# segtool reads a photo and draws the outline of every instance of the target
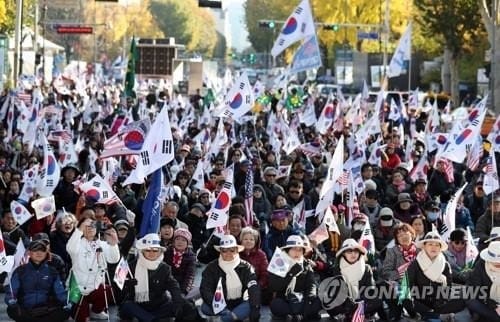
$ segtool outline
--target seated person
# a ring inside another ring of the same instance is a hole
[[[139,321],[156,321],[160,319],[174,317],[181,317],[185,320],[197,320],[198,317],[196,309],[192,307],[183,299],[178,283],[172,274],[170,266],[163,262],[163,255],[165,248],[160,245],[160,239],[158,234],[147,234],[136,242],[136,247],[139,252],[137,260],[130,263],[130,270],[135,278],[126,281],[121,295],[122,302],[119,308],[119,314],[122,320],[131,320],[136,317]],[[167,297],[167,290],[170,294],[171,300]]]
[[[60,279],[60,276],[56,269],[47,263],[47,258],[49,253],[47,245],[42,241],[39,240],[31,242],[28,248],[29,260],[27,264],[22,265],[15,269],[12,275],[10,283],[10,292],[6,292],[4,301],[8,304],[7,311],[8,316],[15,321],[29,322],[42,321],[60,322],[66,320],[69,316],[71,308],[71,304],[67,305],[67,293]]]

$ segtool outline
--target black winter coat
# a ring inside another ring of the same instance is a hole
[[[314,276],[313,270],[308,261],[304,261],[303,270],[300,264],[294,264],[290,269],[284,278],[281,277],[272,273],[269,273],[269,285],[268,289],[273,293],[276,293],[276,297],[286,299],[286,290],[292,279],[296,274],[296,283],[293,292],[302,294],[306,303],[311,299],[317,296],[317,285]]]
[[[476,262],[472,271],[467,281],[467,285],[472,286],[480,287],[484,287],[487,289],[481,289],[481,291],[475,299],[479,300],[490,307],[495,310],[497,305],[495,301],[489,298],[490,296],[490,291],[492,284],[491,280],[487,274],[485,268],[485,263],[486,263],[483,259],[479,258]]]
[[[409,284],[410,287],[416,287],[419,294],[424,294],[424,287],[428,288],[430,286],[432,289],[432,291],[425,290],[425,298],[418,300],[430,308],[436,308],[441,306],[447,302],[441,297],[437,299],[437,289],[443,286],[442,284],[432,281],[428,278],[424,274],[416,258],[409,266],[407,271]],[[452,272],[450,264],[446,262],[442,273],[446,278],[447,286],[452,286]]]
[[[229,310],[231,310],[242,302],[243,302],[243,295],[248,289],[249,300],[248,298],[251,308],[259,308],[261,303],[261,294],[256,275],[252,266],[248,262],[241,260],[240,264],[236,266],[235,270],[239,276],[242,286],[242,298],[229,300],[226,297],[226,304]],[[226,276],[224,271],[218,266],[218,260],[214,260],[208,264],[202,274],[202,279],[200,285],[200,293],[204,302],[210,306],[212,305],[212,301],[219,279],[221,279],[224,294],[227,294],[226,281]]]
[[[155,271],[148,270],[149,290],[149,302],[141,303],[141,306],[148,311],[154,310],[166,303],[170,302],[165,291],[169,291],[174,305],[180,307],[184,303],[178,283],[172,274],[171,267],[163,262],[161,262]],[[121,301],[135,301],[135,290],[136,280],[127,280],[121,293]],[[135,273],[137,261],[135,260],[129,264],[131,272]]]
[[[173,264],[173,259],[174,253],[172,245],[171,247],[168,247],[164,255],[164,262],[168,264],[171,268],[172,274],[179,284],[180,289],[182,293],[187,294],[193,288],[195,275],[196,263],[196,256],[190,249],[186,250],[183,255],[181,264],[179,268],[176,268]]]

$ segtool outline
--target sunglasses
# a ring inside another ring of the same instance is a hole
[[[453,241],[454,244],[461,245],[465,245],[466,243],[466,241]]]
[[[264,176],[269,177],[276,177],[276,175],[274,174],[267,174]]]
[[[236,253],[237,250],[234,248],[220,248],[220,252],[223,253]]]
[[[290,190],[289,193],[292,194],[299,194],[302,192],[294,190]]]

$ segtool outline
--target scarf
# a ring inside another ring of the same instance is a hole
[[[148,270],[155,271],[163,260],[163,253],[154,261],[148,260],[143,256],[142,252],[139,252],[138,257],[137,263],[135,271],[135,277],[137,281],[137,285],[135,287],[135,300],[140,303],[149,301],[149,285]]]
[[[220,256],[218,259],[218,263],[219,267],[223,270],[226,276],[226,283],[227,299],[230,300],[234,299],[238,299],[242,297],[242,286],[241,281],[238,275],[234,269],[240,264],[240,258],[237,254],[232,261],[224,261]]]
[[[400,245],[398,245],[398,247],[402,254],[405,261],[406,262],[410,262],[414,260],[417,254],[417,250],[415,244],[413,243],[408,247],[404,247]]]
[[[287,287],[285,294],[287,295],[291,293],[295,293],[294,290],[296,285],[297,277],[298,276],[304,272],[304,259],[303,257],[300,259],[299,260],[288,257],[288,258],[291,263],[289,271],[295,264],[299,264],[301,268],[301,269],[298,273],[293,276],[290,282]]]
[[[454,255],[456,262],[457,265],[461,268],[462,268],[465,266],[466,258],[466,248],[468,247],[465,247],[459,252],[454,249],[453,245],[449,245],[448,249],[450,252],[450,253]]]
[[[181,265],[184,252],[178,251],[174,248],[173,251],[173,257],[172,261],[173,265],[175,268],[179,268]]]
[[[360,256],[359,260],[352,264],[346,261],[344,257],[340,257],[340,271],[342,275],[345,279],[349,289],[350,297],[354,299],[354,300],[358,299],[359,293],[359,282],[362,278],[365,272],[366,268],[365,261],[364,257]]]
[[[447,282],[446,277],[442,273],[444,269],[446,264],[446,260],[443,254],[441,253],[433,260],[430,259],[425,251],[421,251],[417,254],[416,259],[425,276],[430,280],[434,282],[442,284],[443,286],[447,286]]]
[[[398,183],[393,181],[393,183],[392,183],[396,188],[398,192],[401,192],[405,190],[406,186],[406,183],[403,179],[402,181]]]
[[[488,276],[492,282],[492,284],[490,288],[490,299],[491,299],[497,302],[495,303],[500,303],[500,269],[494,267],[492,263],[487,261],[485,263],[485,270]]]

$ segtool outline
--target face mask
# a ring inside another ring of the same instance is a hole
[[[353,226],[353,230],[357,231],[358,230],[362,230],[364,228],[365,224],[361,223],[355,223]]]
[[[437,212],[429,212],[427,215],[428,220],[432,222],[436,221],[438,217],[439,213]]]
[[[381,220],[381,226],[384,227],[391,227],[393,223],[393,222],[392,218],[391,220]]]

